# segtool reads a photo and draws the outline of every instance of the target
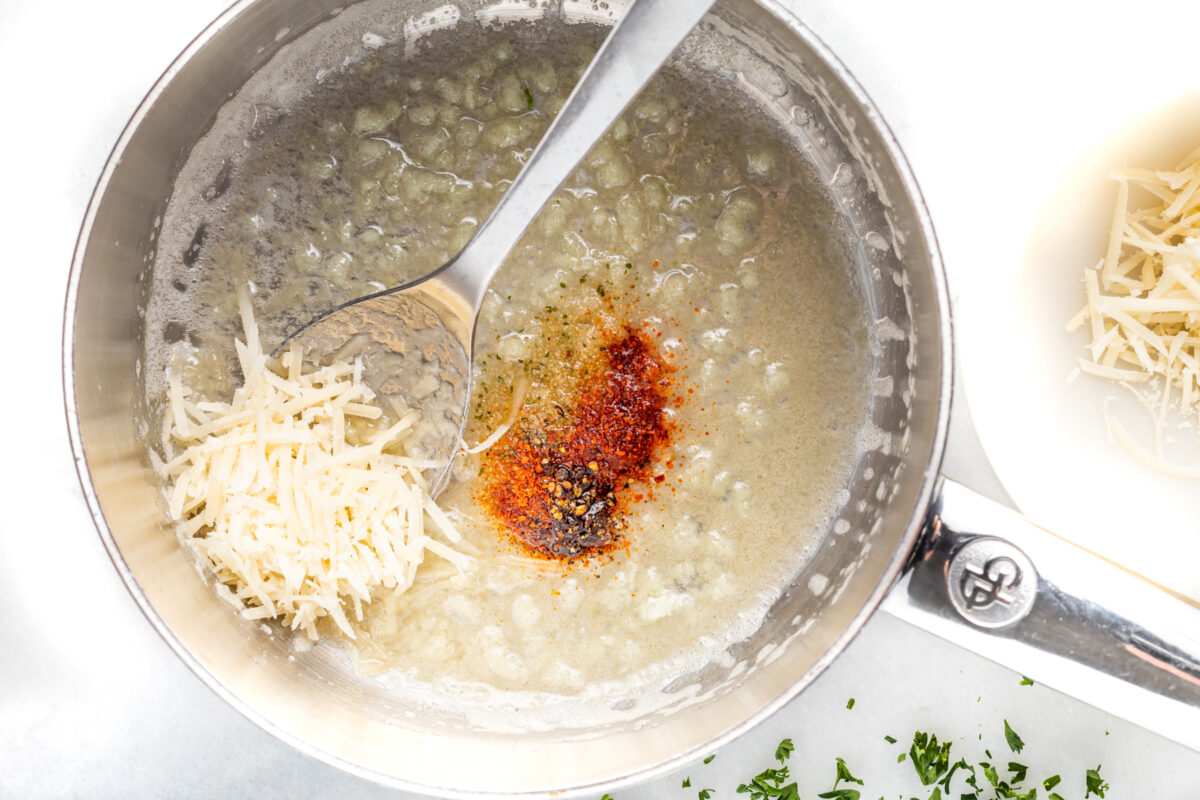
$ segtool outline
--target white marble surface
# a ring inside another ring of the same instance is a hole
[[[115,574],[88,517],[71,463],[60,406],[59,347],[62,300],[74,240],[91,188],[121,127],[162,69],[224,6],[224,0],[85,2],[4,1],[0,3],[0,165],[0,227],[7,300],[0,330],[7,344],[3,419],[8,420],[0,466],[0,798],[403,797],[302,756],[263,733],[223,704],[186,670],[146,623]],[[791,5],[857,75],[896,132],[922,185],[942,241],[959,319],[986,298],[987,271],[1017,250],[1030,221],[1058,175],[1092,142],[1147,102],[1131,65],[1148,64],[1161,79],[1149,94],[1200,85],[1193,43],[1183,33],[1200,29],[1200,8],[1193,2],[1085,3],[1021,0],[997,4],[790,0]],[[1029,744],[1021,758],[1038,776],[1062,771],[1066,800],[1083,797],[1083,770],[1102,762],[1112,798],[1195,798],[1200,756],[1041,686],[1019,687],[1019,676],[880,615],[824,676],[787,708],[704,764],[618,794],[616,798],[689,798],[709,786],[728,799],[738,782],[768,765],[777,739],[791,735],[798,747],[792,763],[806,799],[832,786],[834,756],[841,755],[868,784],[864,796],[926,795],[883,735],[909,740],[915,729],[936,731],[970,757],[988,746],[1005,761],[1002,720],[1007,718]],[[1002,497],[959,403],[946,471],[980,490]]]

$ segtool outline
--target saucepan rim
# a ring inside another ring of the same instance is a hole
[[[146,95],[119,136],[91,196],[74,250],[64,307],[62,380],[67,427],[76,470],[87,506],[112,563],[144,616],[178,657],[218,697],[269,734],[309,756],[361,778],[403,790],[454,798],[509,797],[561,797],[632,785],[669,772],[699,755],[692,751],[681,752],[670,759],[601,784],[566,787],[560,791],[536,790],[514,794],[465,791],[408,782],[401,776],[384,773],[327,752],[283,728],[235,694],[199,661],[154,609],[121,552],[108,525],[88,469],[75,392],[75,314],[85,255],[99,208],[116,169],[139,126],[182,68],[224,28],[260,0],[238,0],[198,34],[170,64]],[[805,43],[835,75],[873,126],[913,208],[915,227],[928,252],[929,278],[932,284],[936,330],[922,331],[922,336],[937,334],[940,365],[931,449],[921,477],[919,491],[902,537],[865,602],[820,658],[777,697],[705,745],[707,753],[726,744],[762,722],[798,695],[847,647],[894,586],[917,543],[938,482],[948,433],[954,369],[951,312],[944,269],[932,220],[910,166],[893,133],[857,79],[820,38],[777,0],[754,1]]]

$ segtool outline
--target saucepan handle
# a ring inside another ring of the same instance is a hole
[[[943,477],[927,516],[923,533],[904,575],[882,605],[887,613],[1079,699],[1200,751],[1200,606],[1032,524],[1021,515]]]

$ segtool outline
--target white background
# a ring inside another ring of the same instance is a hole
[[[401,797],[302,756],[267,736],[227,707],[186,670],[141,616],[114,572],[88,517],[72,466],[62,414],[59,347],[62,301],[75,237],[92,187],[126,119],[165,66],[225,5],[224,0],[85,2],[0,1],[0,263],[7,288],[0,331],[6,344],[0,460],[0,798],[277,797]],[[1066,168],[1105,133],[1158,100],[1200,87],[1200,8],[1194,2],[1080,3],[1023,0],[995,3],[793,0],[787,4],[832,47],[873,97],[904,147],[928,201],[944,249],[958,321],[965,324],[1016,255],[1040,205]],[[798,748],[792,762],[805,799],[830,788],[838,754],[868,783],[863,797],[927,795],[882,736],[908,741],[916,729],[935,731],[970,758],[986,747],[1006,763],[1002,719],[1008,719],[1029,745],[1019,758],[1037,778],[1061,771],[1066,800],[1083,797],[1083,770],[1102,762],[1112,798],[1196,798],[1200,756],[1040,686],[1019,687],[1019,676],[879,615],[838,662],[794,703],[711,762],[615,795],[622,798],[690,798],[704,786],[729,799],[737,783],[767,766],[779,737],[792,736]],[[977,488],[1000,493],[967,426],[961,401],[946,471]],[[985,368],[971,362],[970,333],[960,354],[968,370]]]

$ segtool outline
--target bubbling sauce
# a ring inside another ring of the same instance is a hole
[[[842,218],[816,171],[760,110],[701,71],[666,69],[639,97],[539,216],[496,278],[480,315],[469,442],[483,441],[519,402],[527,410],[500,443],[456,462],[453,482],[438,501],[455,522],[477,567],[466,572],[429,557],[409,591],[375,597],[348,644],[361,670],[444,695],[497,699],[523,694],[620,696],[699,667],[751,633],[832,522],[834,498],[849,478],[868,405],[867,325]],[[368,50],[285,108],[255,106],[238,135],[211,135],[196,148],[165,218],[146,319],[147,417],[161,414],[166,374],[182,371],[186,384],[214,398],[227,397],[238,376],[231,363],[237,324],[235,287],[250,282],[267,350],[308,319],[342,302],[425,275],[461,248],[505,190],[584,70],[602,30],[548,21],[430,35],[416,54],[391,46]],[[607,555],[563,563],[530,554],[576,555],[591,549]],[[559,503],[560,490],[579,502]]]

